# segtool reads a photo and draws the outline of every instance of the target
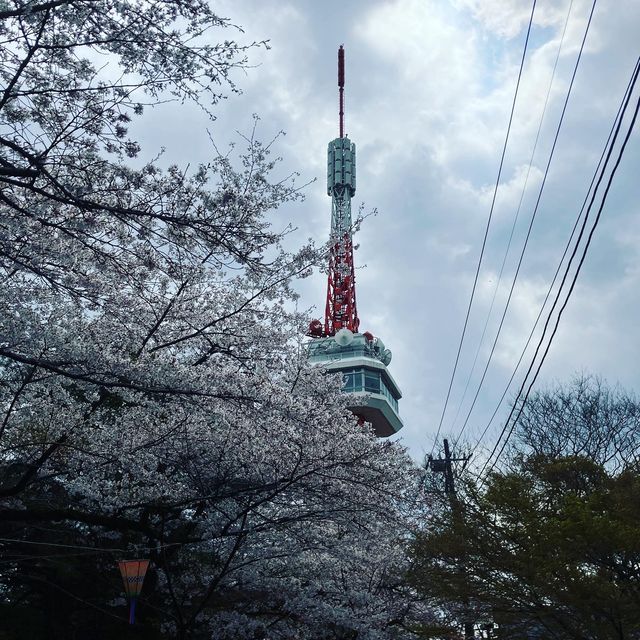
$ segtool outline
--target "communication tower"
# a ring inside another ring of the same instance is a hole
[[[357,312],[352,230],[351,200],[356,190],[356,147],[344,133],[344,90],[345,80],[344,49],[341,45],[338,51],[339,125],[339,137],[328,143],[327,192],[332,201],[330,239],[329,266],[324,324],[319,320],[312,320],[307,334],[312,338],[309,344],[309,361],[323,365],[329,372],[343,372],[344,391],[353,394],[354,402],[350,409],[364,421],[371,423],[377,436],[390,436],[404,426],[398,414],[398,401],[401,397],[400,390],[387,368],[391,360],[391,352],[380,339],[367,331],[359,333],[360,321]]]

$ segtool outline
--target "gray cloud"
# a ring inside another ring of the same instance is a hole
[[[174,104],[156,110],[141,132],[148,154],[164,144],[168,157],[183,163],[204,161],[212,151],[203,130],[208,126],[221,145],[251,125],[250,113],[261,114],[260,133],[267,138],[283,128],[288,134],[277,147],[285,159],[282,173],[295,168],[306,178],[318,177],[303,204],[284,209],[276,218],[278,226],[290,218],[299,228],[293,242],[312,236],[321,243],[328,232],[330,207],[324,185],[326,143],[337,134],[336,49],[343,42],[347,50],[347,131],[358,146],[358,200],[380,213],[367,220],[357,239],[356,263],[367,267],[357,271],[359,309],[364,326],[382,337],[395,354],[390,369],[404,391],[401,409],[406,425],[401,437],[416,456],[430,450],[446,392],[486,222],[531,5],[529,1],[416,0],[336,2],[249,0],[217,3],[221,13],[244,27],[243,40],[271,38],[271,51],[256,51],[251,60],[255,67],[236,74],[243,93],[219,104],[217,121],[210,125],[198,111]],[[624,0],[611,7],[598,7],[512,305],[468,433],[476,434],[484,427],[521,351],[565,244],[636,57],[640,4]],[[589,258],[542,373],[543,382],[588,369],[633,388],[640,383],[635,355],[640,347],[636,323],[640,273],[637,171],[640,152],[636,135],[623,162]],[[445,433],[456,435],[451,429],[493,293],[530,157],[569,2],[539,2],[500,190],[468,336],[444,426]],[[547,113],[506,270],[470,390],[482,370],[526,230],[590,6],[585,0],[575,0]],[[325,279],[319,274],[300,284],[303,305],[323,307]]]

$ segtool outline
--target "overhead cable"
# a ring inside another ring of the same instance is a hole
[[[554,327],[533,377],[522,400],[520,400],[529,375],[535,363],[536,358],[543,343],[553,310],[558,302],[572,262],[578,250],[580,241],[585,230],[589,215],[612,154],[640,69],[640,65],[636,64],[631,85],[631,90],[628,94],[623,110],[621,114],[603,167],[589,204],[579,236],[564,274],[563,280],[558,291],[529,368],[500,435],[489,457],[480,472],[481,477],[498,447],[503,436],[506,435],[499,452],[489,468],[487,474],[492,471],[505,448],[525,407],[530,393],[549,351],[550,347],[557,332],[562,315],[567,306],[598,224],[614,177],[619,166],[627,144],[634,127],[640,107],[640,97],[636,105],[632,119],[619,152],[614,166],[609,176],[605,190],[600,203],[596,217],[592,225],[569,289],[555,322]],[[517,416],[513,417],[517,409]]]
[[[474,359],[456,415],[452,424],[452,430],[456,428],[457,419],[461,410],[470,384],[486,333],[506,264],[523,201],[540,136],[559,60],[562,49],[573,4],[573,0],[571,0],[568,9],[560,42],[558,48],[539,123],[518,205],[510,233],[506,249],[490,305]],[[474,408],[484,381],[500,335],[518,273],[516,272],[502,317],[486,364],[472,402],[466,416],[462,427],[455,441],[454,446],[459,442],[469,421],[470,416]],[[546,177],[551,159],[550,157],[540,190],[540,194],[544,188]],[[518,269],[527,246],[528,234],[520,258]],[[562,116],[556,134],[556,140],[562,123]],[[536,218],[537,206],[533,213],[533,218]],[[569,86],[569,95],[572,90]]]
[[[551,282],[525,345],[520,354],[518,361],[490,418],[472,450],[471,455],[475,452],[486,434],[497,414],[526,353],[553,289],[565,259],[571,248],[572,242],[586,208],[593,187],[598,177],[602,164],[605,159],[612,137],[615,132],[619,118],[631,89],[633,78],[632,74],[617,112],[603,149],[579,212]],[[640,58],[635,66],[640,66]]]
[[[432,448],[431,454],[433,454],[442,426],[453,384],[465,336],[477,284],[495,204],[497,192],[500,181],[516,103],[532,25],[536,6],[536,0],[533,0],[532,8],[527,30],[522,56],[506,134],[502,150],[498,173],[494,190],[488,218],[486,226],[471,293],[467,309],[462,332],[459,342],[456,357],[443,408],[434,440],[434,444]]]

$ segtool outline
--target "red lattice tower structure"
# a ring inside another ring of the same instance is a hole
[[[332,199],[329,268],[324,325],[317,319],[312,322],[309,329],[309,335],[317,337],[332,337],[341,329],[345,328],[354,333],[358,332],[360,322],[357,314],[352,231],[351,200],[356,190],[356,147],[344,133],[344,89],[345,81],[344,48],[340,46],[338,53],[339,123],[339,137],[329,143],[328,150],[327,193]]]

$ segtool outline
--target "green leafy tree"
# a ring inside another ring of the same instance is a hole
[[[622,640],[640,637],[640,476],[630,441],[639,438],[636,402],[618,390],[607,390],[600,382],[583,378],[570,387],[537,394],[528,404],[503,470],[491,473],[484,484],[468,478],[459,482],[458,496],[449,505],[443,504],[414,543],[411,582],[437,608],[451,633],[455,633],[466,614],[477,622],[490,621],[498,625],[493,637],[510,638],[572,638],[583,640]],[[610,454],[611,443],[617,441],[629,444]],[[434,630],[430,637],[445,637]],[[551,451],[545,450],[547,443],[554,443]],[[594,449],[585,455],[587,443]]]

